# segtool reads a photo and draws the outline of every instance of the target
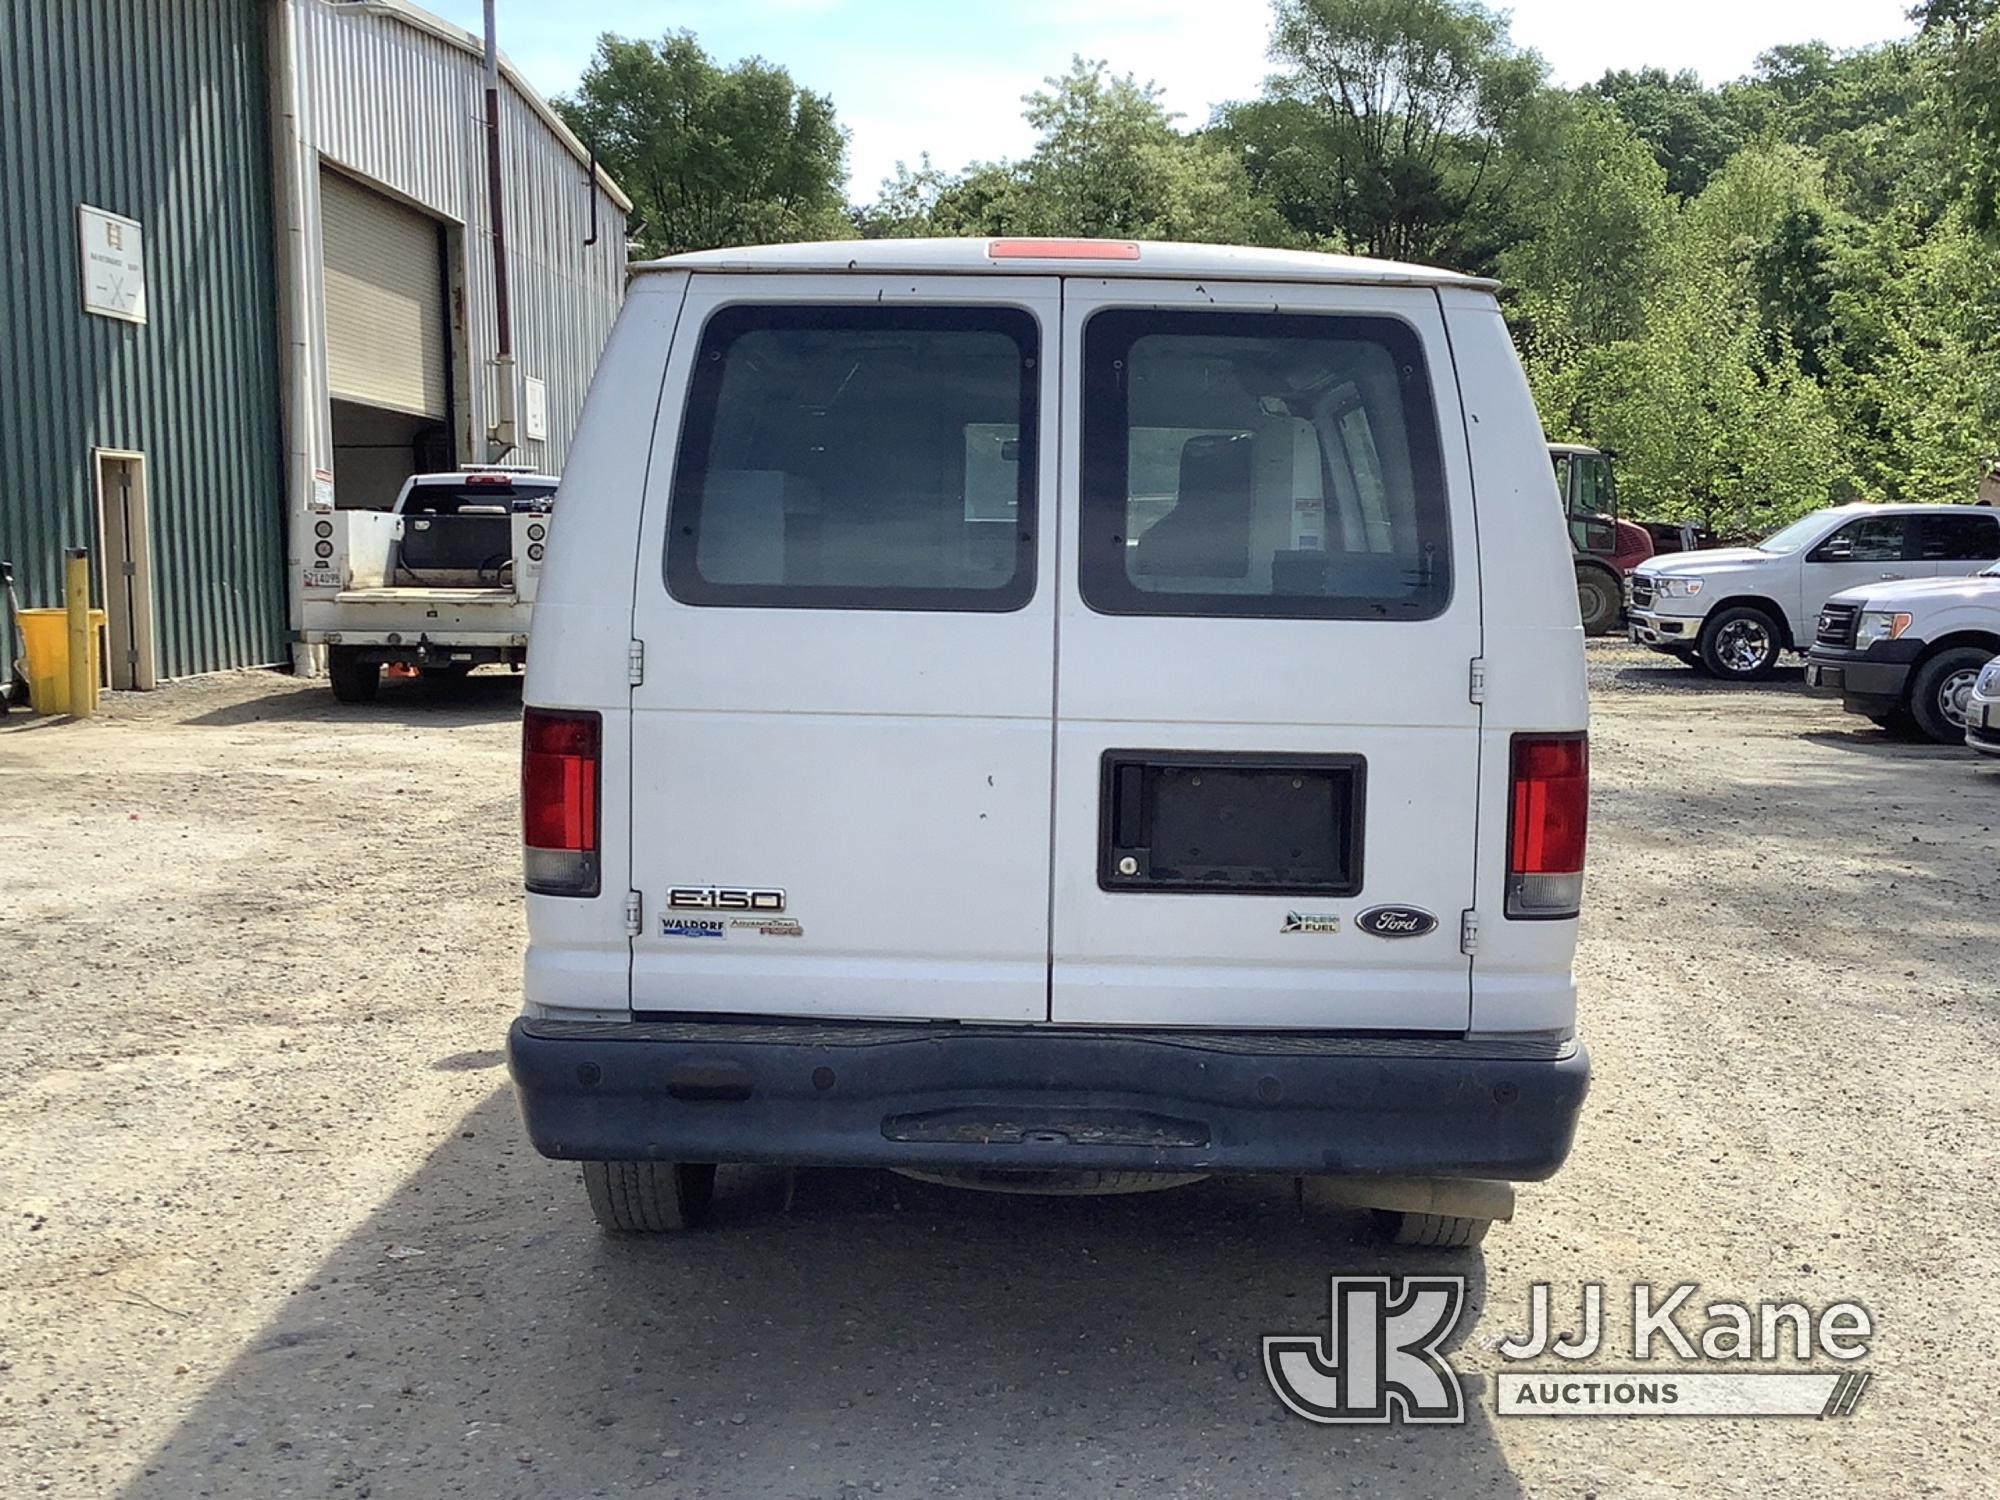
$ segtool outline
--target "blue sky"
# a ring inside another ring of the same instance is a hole
[[[603,30],[644,37],[687,28],[722,62],[756,53],[787,67],[801,84],[832,95],[839,117],[851,132],[849,197],[868,200],[899,158],[912,162],[926,149],[942,167],[1025,154],[1032,136],[1019,117],[1020,97],[1079,52],[1163,85],[1168,105],[1199,123],[1218,102],[1253,94],[1267,70],[1268,6],[1259,0],[896,0],[498,0],[501,47],[537,88],[552,95],[572,87]],[[1610,67],[1692,68],[1711,82],[1744,74],[1758,53],[1777,43],[1820,39],[1845,48],[1908,34],[1907,0],[1687,0],[1661,5],[1602,0],[1519,0],[1512,8],[1514,40],[1543,54],[1562,84],[1589,82]],[[481,27],[481,0],[418,0],[428,8],[476,31]]]

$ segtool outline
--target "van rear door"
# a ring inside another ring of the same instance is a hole
[[[1470,961],[1461,948],[1461,916],[1473,903],[1480,714],[1468,686],[1482,640],[1480,581],[1464,428],[1439,303],[1429,289],[1071,279],[1065,283],[1064,336],[1064,536],[1076,538],[1060,601],[1051,1019],[1063,1023],[1459,1032],[1470,1020]]]
[[[1059,286],[1051,277],[694,276],[674,341],[647,485],[632,629],[645,654],[631,712],[632,885],[642,916],[631,950],[634,1011],[1019,1021],[1046,1018],[1054,630],[1052,515]]]

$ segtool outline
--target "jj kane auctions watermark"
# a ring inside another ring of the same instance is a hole
[[[1837,1301],[1816,1310],[1798,1301],[1713,1300],[1697,1306],[1698,1286],[1688,1282],[1662,1290],[1647,1282],[1631,1287],[1626,1326],[1614,1334],[1603,1283],[1585,1283],[1578,1292],[1576,1323],[1556,1332],[1551,1284],[1538,1282],[1531,1289],[1526,1333],[1509,1335],[1496,1346],[1503,1359],[1537,1367],[1501,1370],[1495,1380],[1495,1411],[1502,1416],[1642,1415],[1843,1417],[1853,1412],[1872,1377],[1852,1366],[1866,1355],[1874,1330],[1871,1314],[1857,1301]],[[1281,1403],[1313,1423],[1462,1423],[1466,1416],[1463,1386],[1446,1350],[1467,1305],[1465,1278],[1437,1276],[1331,1278],[1328,1332],[1268,1336],[1262,1341],[1266,1374]],[[1582,1366],[1599,1357],[1628,1359],[1646,1368],[1606,1370]],[[1835,1369],[1813,1367],[1821,1359],[1835,1361]],[[1667,1369],[1650,1363],[1663,1360],[1682,1361]]]

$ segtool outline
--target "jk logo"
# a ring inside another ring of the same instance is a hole
[[[1264,1366],[1270,1383],[1287,1409],[1314,1423],[1462,1423],[1466,1417],[1458,1375],[1438,1348],[1456,1326],[1465,1302],[1464,1277],[1400,1277],[1400,1292],[1392,1296],[1391,1277],[1331,1277],[1331,1321],[1327,1338],[1304,1335],[1270,1335],[1263,1339]]]

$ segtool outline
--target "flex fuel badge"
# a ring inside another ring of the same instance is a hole
[[[1290,912],[1286,914],[1281,927],[1281,933],[1333,933],[1339,931],[1342,919],[1336,914]]]

